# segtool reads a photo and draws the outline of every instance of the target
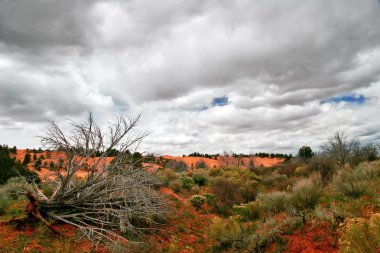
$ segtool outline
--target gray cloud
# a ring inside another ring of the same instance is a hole
[[[333,130],[342,129],[359,136],[365,141],[379,139],[379,123],[374,121],[374,115],[379,106],[380,43],[380,3],[374,0],[290,1],[177,1],[171,0],[158,3],[150,0],[136,1],[56,1],[44,0],[34,1],[0,1],[0,129],[16,135],[16,129],[34,133],[48,119],[80,118],[88,111],[94,111],[102,122],[117,113],[143,113],[142,129],[154,130],[143,148],[153,151],[175,153],[192,151],[219,152],[224,149],[248,151],[253,148],[277,151],[294,151],[306,142],[318,146]],[[356,93],[370,98],[364,105],[355,107],[348,104],[320,104],[320,100],[346,93]],[[228,106],[209,107],[215,97],[228,97]]]

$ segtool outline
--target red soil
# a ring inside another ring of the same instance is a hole
[[[300,230],[295,232],[291,235],[283,236],[289,240],[287,246],[288,252],[299,253],[334,253],[338,252],[338,244],[337,242],[338,238],[338,234],[332,229],[331,224],[326,222],[327,223],[322,223],[311,225],[310,226],[306,225]]]
[[[223,166],[223,164],[237,165],[238,163],[238,159],[233,157],[218,157],[217,160],[203,157],[194,157],[184,156],[186,157],[178,156],[171,156],[167,155],[162,158],[169,159],[179,161],[183,161],[190,168],[195,167],[196,163],[202,161],[204,161],[207,167],[210,168]],[[259,166],[270,167],[283,161],[285,160],[281,158],[269,158],[253,157],[255,166]],[[241,164],[242,160],[244,165],[239,165],[242,167],[247,167],[251,158],[247,157],[243,157],[245,158],[241,158],[240,162]]]

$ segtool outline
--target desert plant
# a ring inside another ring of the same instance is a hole
[[[366,179],[372,179],[379,178],[380,176],[380,162],[374,162],[368,163],[370,162],[366,162],[359,164],[356,169],[360,171],[362,171],[363,175]]]
[[[223,175],[223,171],[219,168],[213,168],[210,170],[210,174],[208,174],[212,177],[218,177]]]
[[[289,198],[289,202],[287,205],[287,209],[290,214],[302,217],[304,224],[306,221],[306,217],[307,211],[314,209],[318,203],[322,192],[321,182],[320,182],[319,178],[310,179],[312,178],[305,178],[307,179],[302,179],[297,182],[294,186],[291,194]]]
[[[210,193],[206,193],[204,196],[206,199],[206,203],[210,205],[214,205],[215,203],[215,195]]]
[[[195,207],[196,207],[197,211],[206,201],[206,198],[204,196],[198,195],[193,195],[190,199],[191,204]]]
[[[187,189],[189,191],[191,190],[195,183],[194,182],[193,178],[185,176],[181,176],[183,177],[180,177],[180,180],[182,183],[183,188]]]
[[[368,183],[365,179],[365,175],[364,172],[358,169],[354,169],[356,170],[341,170],[338,174],[334,179],[333,184],[335,189],[340,193],[344,194],[344,195],[349,197],[358,198],[365,195],[370,195],[371,193],[370,185]]]
[[[24,177],[12,177],[7,180],[6,184],[0,187],[0,193],[8,196],[13,199],[18,199],[19,196],[22,196],[22,193],[25,192],[26,187],[25,189],[26,178]]]
[[[56,185],[55,190],[50,196],[46,196],[37,184],[31,183],[26,184],[27,190],[26,195],[30,201],[28,211],[28,215],[36,218],[58,233],[46,220],[62,222],[77,227],[79,232],[85,237],[95,242],[111,243],[115,241],[124,242],[128,241],[121,234],[126,233],[131,234],[139,232],[145,226],[150,226],[156,217],[163,217],[167,209],[164,200],[154,189],[158,183],[153,176],[140,169],[136,169],[133,163],[129,163],[125,158],[129,153],[129,149],[141,141],[145,134],[137,134],[133,132],[140,118],[128,119],[119,116],[115,122],[109,125],[108,132],[103,132],[94,121],[90,113],[88,120],[82,124],[71,122],[73,129],[70,135],[66,135],[56,123],[52,122],[45,135],[41,138],[42,144],[54,150],[60,150],[65,154],[61,169],[54,171],[55,176],[47,179],[47,183]],[[75,181],[76,174],[83,169],[83,165],[91,160],[92,162],[86,176],[82,181]],[[106,159],[108,152],[116,147],[120,152],[110,164]],[[100,152],[100,157],[95,156]]]
[[[198,161],[195,163],[195,167],[196,169],[201,168],[207,168],[205,161],[201,160],[202,161]]]
[[[6,211],[10,205],[11,201],[10,198],[6,195],[1,195],[0,198],[0,215],[5,214]]]
[[[208,180],[206,176],[202,174],[193,174],[192,177],[194,181],[194,183],[200,186],[203,186],[207,184]]]
[[[240,186],[237,182],[233,180],[220,177],[218,177],[213,180],[212,180],[210,185],[211,191],[214,195],[215,195],[216,199],[220,205],[228,207],[232,207],[235,204],[239,204],[243,202],[243,198],[240,193]]]
[[[169,186],[174,192],[178,193],[181,192],[182,187],[183,189],[183,184],[181,180],[177,179],[173,181],[172,180],[169,184]]]
[[[284,192],[274,191],[276,192],[266,193],[259,193],[257,196],[257,200],[263,208],[265,210],[271,215],[284,211],[288,202],[290,196],[288,192]]]
[[[234,214],[238,215],[243,218],[242,219],[243,221],[256,220],[260,218],[263,213],[263,210],[259,203],[255,201],[253,201],[248,203],[239,205],[234,205],[233,208]]]
[[[333,176],[336,172],[336,166],[334,161],[329,157],[324,155],[319,155],[321,156],[317,156],[312,159],[308,166],[308,170],[312,172],[318,172],[320,175],[322,180],[325,184],[331,180]]]
[[[192,187],[191,192],[194,194],[199,194],[200,190],[201,190],[199,186],[199,185],[196,184]]]
[[[225,249],[231,247],[233,243],[238,241],[242,241],[244,235],[244,231],[242,226],[235,217],[231,217],[224,220],[216,216],[212,221],[207,231],[208,235],[213,241],[217,241],[221,248]]]
[[[182,161],[169,160],[165,165],[165,168],[168,168],[173,170],[177,172],[184,172],[188,170],[188,166]]]
[[[340,251],[343,253],[351,253],[362,252],[375,253],[379,251],[380,247],[380,214],[378,213],[372,216],[369,220],[362,218],[358,218],[346,219],[344,223],[340,227],[341,236],[339,240]]]
[[[157,176],[161,183],[165,186],[169,186],[171,182],[177,179],[178,178],[178,174],[172,170],[170,169],[164,169],[162,170],[158,170],[156,173]]]

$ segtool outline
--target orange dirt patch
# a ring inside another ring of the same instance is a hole
[[[175,156],[171,156],[167,155],[162,158],[179,161],[183,161],[190,168],[195,168],[196,163],[203,161],[204,161],[207,167],[210,168],[223,166],[224,163],[231,165],[237,166],[238,162],[238,159],[233,157],[218,157],[217,160],[203,157]],[[280,158],[269,158],[253,157],[255,166],[259,166],[270,167],[284,161],[284,159]],[[240,164],[241,164],[242,160],[244,165],[240,165],[239,166],[244,168],[248,168],[249,162],[251,158],[247,157],[245,157],[240,159]]]
[[[337,232],[333,230],[331,224],[326,222],[327,223],[323,223],[315,224],[310,226],[306,225],[300,230],[295,232],[291,235],[283,236],[289,240],[287,246],[288,252],[299,253],[333,253],[338,252],[338,236]]]

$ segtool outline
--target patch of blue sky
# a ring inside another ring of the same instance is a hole
[[[367,100],[367,99],[365,96],[356,94],[344,94],[346,95],[331,97],[327,99],[321,100],[321,104],[329,103],[332,104],[337,104],[341,102],[344,102],[348,104],[355,105],[360,105],[364,104]]]
[[[218,97],[214,98],[212,102],[212,106],[222,106],[227,105],[229,101],[227,96],[222,96],[224,97]]]

